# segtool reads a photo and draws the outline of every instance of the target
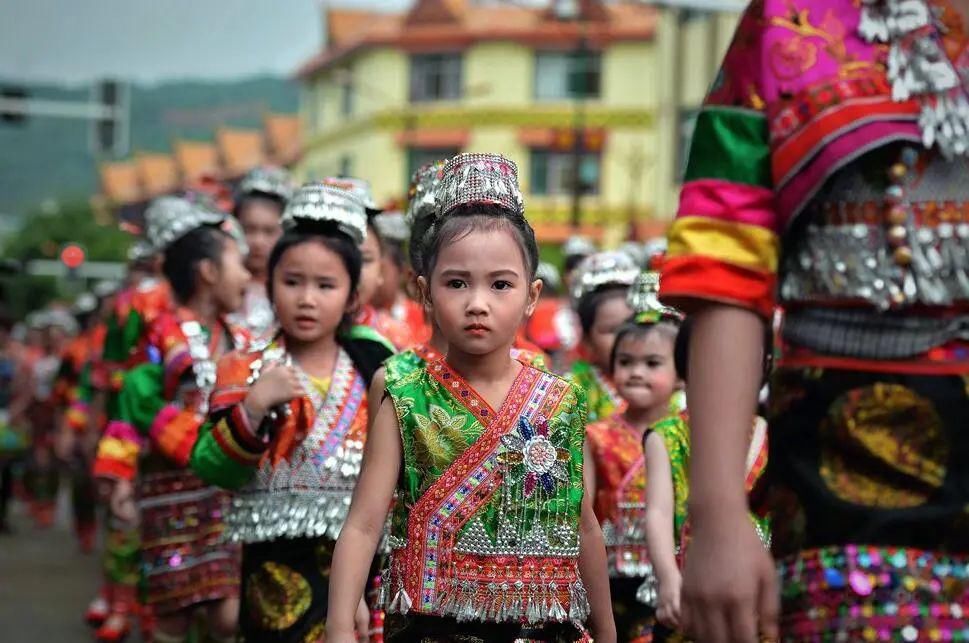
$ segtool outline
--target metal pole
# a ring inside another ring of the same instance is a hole
[[[0,112],[14,113],[26,115],[85,119],[89,120],[115,118],[122,115],[120,109],[100,104],[84,102],[70,102],[41,99],[25,99],[0,97]]]
[[[585,96],[587,91],[588,69],[588,47],[584,33],[580,38],[578,46],[574,53],[575,59],[573,73],[578,72],[573,128],[573,155],[571,225],[573,229],[579,229],[581,221],[581,212],[582,184],[581,167],[584,149],[585,107]]]

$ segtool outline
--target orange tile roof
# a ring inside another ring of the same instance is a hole
[[[366,11],[334,8],[326,14],[327,24],[327,46],[339,46],[366,29],[367,25],[375,19],[379,19],[381,14],[371,11]]]
[[[277,164],[286,165],[298,158],[301,148],[301,125],[298,115],[282,114],[267,114],[264,119],[264,129],[267,146],[271,161]]]
[[[135,163],[128,161],[102,163],[99,167],[101,189],[104,196],[112,203],[128,203],[141,200],[142,193],[138,178],[138,174]]]
[[[218,151],[215,145],[209,142],[177,140],[173,145],[173,152],[182,183],[191,183],[206,175],[217,174],[219,170],[219,162]]]
[[[226,177],[239,177],[251,169],[265,162],[265,142],[261,131],[229,128],[220,128],[216,133],[216,143],[221,163],[224,168]]]
[[[329,10],[327,14],[331,33],[326,48],[305,62],[296,72],[297,77],[306,77],[327,68],[358,50],[376,46],[389,46],[415,51],[446,47],[465,48],[477,42],[505,40],[541,47],[573,47],[584,38],[590,47],[602,47],[611,42],[627,40],[648,40],[654,36],[659,14],[654,7],[631,2],[604,4],[598,0],[585,0],[581,4],[584,20],[562,21],[555,19],[548,9],[508,5],[475,5],[463,0],[417,0],[417,4],[407,13],[388,14],[376,13],[348,18],[345,10]]]
[[[139,180],[145,196],[150,198],[174,191],[179,185],[177,168],[174,157],[166,154],[150,153],[143,153],[136,156],[135,161]]]

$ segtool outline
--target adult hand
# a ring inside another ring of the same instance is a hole
[[[667,581],[660,584],[658,590],[658,596],[656,617],[659,622],[670,629],[676,630],[680,629],[681,607],[682,577],[678,574],[672,576]]]
[[[745,510],[735,509],[705,517],[694,515],[692,521],[692,538],[687,549],[683,580],[681,625],[683,630],[696,640],[706,643],[755,643],[763,639],[774,640],[778,638],[779,593],[773,561],[758,537]]]
[[[357,636],[360,641],[368,641],[370,630],[370,612],[364,599],[361,598],[354,617],[354,622]]]

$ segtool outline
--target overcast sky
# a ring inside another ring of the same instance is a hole
[[[182,78],[229,78],[264,73],[289,74],[321,44],[321,0],[0,0],[0,81],[13,79],[40,82],[86,83],[95,78],[116,77],[148,82]],[[409,4],[408,0],[344,0],[331,5],[391,10]]]

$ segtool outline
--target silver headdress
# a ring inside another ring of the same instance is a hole
[[[93,289],[93,292],[95,296],[102,299],[111,295],[117,292],[120,286],[119,282],[114,280],[103,280],[96,283]]]
[[[607,286],[631,286],[641,270],[627,254],[617,251],[608,251],[594,254],[586,258],[577,266],[571,294],[575,303],[588,294]]]
[[[410,230],[404,216],[401,212],[395,211],[393,212],[385,212],[378,214],[373,217],[373,223],[380,236],[385,240],[400,244],[406,243],[410,237]]]
[[[141,262],[147,260],[157,253],[156,249],[153,246],[147,239],[136,239],[134,243],[128,248],[127,257],[129,262]]]
[[[644,268],[646,267],[645,264],[646,257],[643,245],[634,241],[626,241],[619,246],[618,250],[627,254],[633,259],[636,264]]]
[[[438,216],[445,216],[458,207],[470,204],[490,204],[502,207],[516,214],[524,215],[524,202],[518,183],[518,169],[514,162],[498,154],[486,153],[463,153],[454,157],[447,162],[441,172],[441,180],[437,194]]]
[[[362,203],[368,215],[374,215],[383,211],[377,206],[374,200],[371,186],[368,180],[350,177],[327,177],[322,180],[323,185],[332,186],[350,193],[357,197]]]
[[[659,300],[660,280],[659,272],[645,271],[638,275],[627,295],[627,303],[635,312],[635,319],[637,323],[656,323],[662,321],[672,321],[677,322],[682,321],[683,315],[677,310],[664,304]]]
[[[290,174],[284,169],[273,166],[262,166],[252,170],[240,181],[236,193],[237,200],[246,196],[257,194],[262,194],[278,198],[287,203],[293,196],[294,188]]]
[[[145,214],[146,238],[156,252],[162,252],[174,242],[193,230],[206,225],[219,226],[228,219],[228,215],[211,207],[203,202],[194,202],[186,198],[169,196],[163,196],[152,201]]]
[[[442,160],[422,166],[413,174],[408,194],[408,202],[406,214],[406,221],[412,227],[417,220],[430,216],[435,216],[437,212],[437,193],[441,178],[441,173],[446,163]]]
[[[92,292],[84,292],[77,297],[72,305],[71,312],[76,315],[84,315],[95,311],[98,306],[98,299]]]
[[[367,229],[367,219],[364,203],[354,194],[325,183],[310,183],[299,188],[287,205],[282,218],[283,228],[291,229],[301,222],[328,222],[333,224],[342,232],[346,234],[359,245],[366,239]]]
[[[579,235],[573,235],[568,238],[562,247],[562,252],[565,257],[578,256],[586,256],[596,253],[597,249],[594,243],[587,237]]]
[[[561,285],[561,278],[558,269],[551,263],[540,261],[537,266],[536,273],[536,278],[543,281],[550,290],[557,290]]]

